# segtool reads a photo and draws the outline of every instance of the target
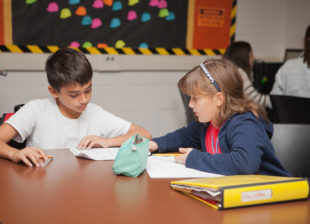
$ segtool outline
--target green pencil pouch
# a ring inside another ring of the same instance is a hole
[[[148,153],[149,155],[149,140],[143,137],[141,137],[138,133],[127,140],[122,144],[116,157],[112,168],[115,174],[120,174],[132,177],[136,177],[140,175],[144,170],[146,168]]]

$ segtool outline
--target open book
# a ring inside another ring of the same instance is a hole
[[[94,160],[115,160],[115,158],[119,150],[119,148],[94,148],[90,149],[80,150],[76,148],[70,148],[70,151],[77,157],[79,157]]]

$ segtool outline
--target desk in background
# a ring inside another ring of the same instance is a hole
[[[124,223],[128,224],[133,223],[138,224],[179,223],[242,223],[246,224],[251,223],[310,223],[310,200],[233,209],[222,211],[218,211],[200,202],[171,189],[169,185],[171,179],[150,179],[146,172],[137,178],[117,176],[112,172],[112,161],[93,161],[74,157],[69,150],[52,150],[47,153],[54,156],[53,160],[46,168],[31,168],[20,164],[16,164],[4,159],[0,159],[0,224],[19,223]]]

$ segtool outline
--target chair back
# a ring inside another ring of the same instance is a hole
[[[190,96],[187,95],[182,93],[183,92],[179,91],[181,96],[182,100],[186,113],[187,124],[190,123],[190,122],[195,120],[195,118],[191,109],[192,108],[189,108]]]
[[[274,132],[273,136],[271,140],[275,150],[275,154],[285,168],[289,171],[292,176],[299,177],[306,177],[310,178],[310,125],[306,124],[274,124]]]
[[[13,112],[9,113],[4,113],[0,119],[0,125],[1,125],[5,122],[19,110],[24,104],[18,104],[20,105],[15,105],[14,110],[14,114]],[[8,145],[17,149],[21,149],[25,148],[26,144],[26,139],[24,142],[20,143],[13,140],[12,140],[8,142]]]
[[[273,120],[274,123],[291,123],[306,124],[310,124],[310,98],[298,97],[293,96],[277,95],[270,95],[270,97],[274,111]]]

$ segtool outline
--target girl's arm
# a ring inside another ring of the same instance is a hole
[[[158,138],[154,138],[153,140],[158,146],[158,152],[171,152],[178,151],[180,147],[191,147],[200,149],[201,148],[200,137],[203,125],[198,122],[194,121],[195,122],[192,122],[186,127],[181,128],[173,132],[169,133],[164,136]]]
[[[230,147],[228,152],[226,152],[221,148],[224,152],[220,154],[212,155],[206,152],[201,152],[195,149],[192,150],[188,155],[185,163],[186,167],[192,168],[208,172],[227,175],[242,174],[254,174],[258,172],[261,164],[264,150],[267,147],[268,141],[271,146],[270,141],[264,129],[253,122],[249,121],[249,122],[238,124],[228,130],[227,138],[228,144]],[[221,141],[225,141],[225,139],[219,139],[220,143],[220,147],[228,147],[223,144],[221,145]]]

